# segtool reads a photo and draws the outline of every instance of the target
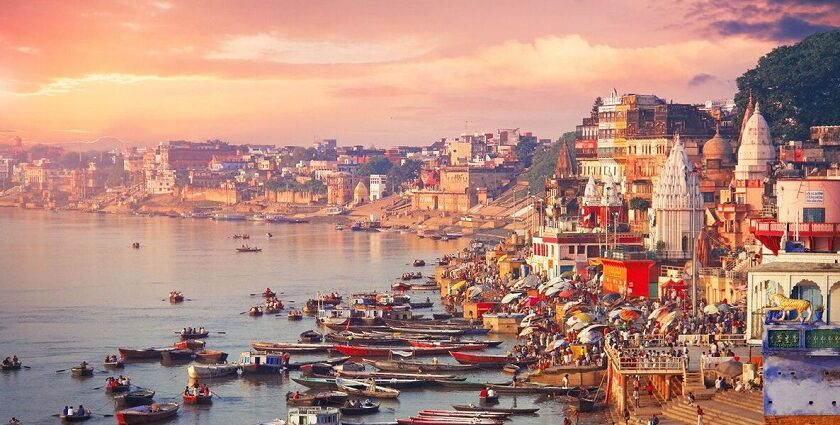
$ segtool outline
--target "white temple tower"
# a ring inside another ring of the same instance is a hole
[[[699,180],[698,175],[688,158],[678,133],[675,137],[675,142],[665,163],[658,183],[653,189],[652,207],[655,217],[655,225],[651,232],[653,248],[661,241],[665,244],[660,254],[668,258],[684,259],[691,258],[691,249],[693,242],[703,223],[703,201],[699,186]]]

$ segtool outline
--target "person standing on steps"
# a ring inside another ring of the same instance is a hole
[[[696,410],[697,416],[697,425],[703,425],[703,417],[704,413],[700,406],[698,405]]]

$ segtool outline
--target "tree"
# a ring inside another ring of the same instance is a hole
[[[412,160],[407,160],[402,165],[394,166],[387,172],[387,184],[389,192],[393,193],[397,193],[403,182],[413,180],[418,178],[420,169],[422,165],[420,161]]]
[[[538,146],[537,138],[533,136],[520,136],[519,140],[514,150],[517,157],[527,168],[531,166],[534,154]]]
[[[635,197],[630,200],[629,205],[630,209],[639,210],[645,210],[649,209],[651,205],[650,201],[646,199],[638,197]]]
[[[376,157],[371,159],[367,162],[361,165],[357,169],[356,174],[362,176],[369,176],[372,174],[387,174],[389,170],[393,167],[393,163],[385,157]]]
[[[545,179],[553,174],[556,167],[561,145],[561,143],[573,143],[575,136],[575,132],[568,132],[563,134],[559,140],[547,148],[543,146],[539,147],[533,155],[534,160],[532,165],[527,171],[520,175],[519,180],[528,181],[532,193],[539,193],[543,191],[545,187]]]
[[[739,91],[735,97],[736,103],[743,112],[751,93],[760,106],[760,110],[770,127],[771,135],[779,142],[808,139],[810,126],[837,124],[840,120],[840,39],[840,31],[830,31],[809,36],[795,45],[778,47],[759,59],[757,66],[747,71],[736,80]],[[735,128],[740,128],[743,113],[736,116]]]
[[[596,116],[597,116],[599,109],[600,106],[603,106],[603,100],[599,95],[594,101],[591,110],[591,115]]]

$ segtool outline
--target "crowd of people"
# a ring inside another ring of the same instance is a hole
[[[3,366],[17,366],[21,364],[21,363],[16,355],[13,355],[15,356],[5,358],[2,363]]]
[[[205,384],[199,384],[196,380],[192,386],[186,386],[184,391],[184,395],[189,396],[196,396],[205,397],[211,395],[209,387]]]

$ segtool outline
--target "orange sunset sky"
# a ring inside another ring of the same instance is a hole
[[[89,142],[105,137],[140,145],[175,139],[198,140],[217,138],[236,143],[310,144],[314,138],[337,138],[339,143],[372,145],[423,144],[468,130],[482,131],[515,126],[552,139],[569,130],[587,113],[594,98],[617,88],[619,92],[652,93],[679,103],[733,97],[736,78],[775,46],[793,43],[812,33],[840,26],[840,2],[827,0],[776,0],[713,2],[700,0],[474,1],[212,1],[31,1],[0,0],[0,143],[20,136],[26,143]]]

